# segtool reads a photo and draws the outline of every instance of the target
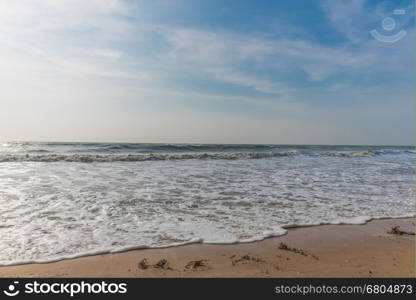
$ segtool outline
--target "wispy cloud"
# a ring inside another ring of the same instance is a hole
[[[363,21],[364,8],[365,0],[333,1],[327,0],[323,2],[323,7],[328,15],[329,18],[337,29],[342,33],[349,39],[354,42],[358,42],[361,40],[362,32],[361,28],[358,27],[357,24],[361,24]],[[369,21],[364,19],[364,22]]]
[[[92,49],[90,50],[85,51],[85,52],[87,55],[95,57],[99,57],[115,59],[122,57],[122,52],[120,51],[109,49]]]
[[[210,32],[198,30],[178,29],[168,29],[162,33],[166,40],[170,43],[172,47],[169,53],[171,60],[196,66],[202,71],[209,72],[214,78],[245,86],[253,86],[257,91],[276,93],[280,91],[287,91],[291,88],[282,89],[283,83],[276,80],[272,82],[263,80],[255,77],[256,71],[269,71],[284,74],[289,70],[297,70],[305,72],[311,80],[320,81],[325,79],[332,74],[340,72],[350,72],[377,63],[379,58],[366,49],[362,50],[348,50],[344,48],[335,48],[298,40],[275,40],[240,34],[234,34],[226,32]],[[254,67],[245,74],[241,73],[241,64],[249,64]]]

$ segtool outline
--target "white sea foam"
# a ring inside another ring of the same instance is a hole
[[[116,162],[125,161],[129,162],[142,161],[167,160],[209,159],[225,159],[229,160],[242,159],[255,159],[285,156],[292,156],[297,154],[297,150],[290,150],[292,151],[276,152],[233,152],[211,153],[200,152],[194,153],[161,153],[139,154],[69,154],[7,154],[0,157],[0,161],[5,162]]]
[[[386,151],[382,154],[342,157],[325,153],[346,151],[363,152],[368,150],[299,148],[294,152],[284,149],[280,151],[262,151],[273,147],[263,147],[261,152],[246,152],[235,159],[235,154],[243,151],[222,152],[204,160],[205,151],[197,153],[198,159],[185,158],[190,153],[152,153],[164,157],[179,157],[183,159],[168,159],[118,160],[114,158],[136,155],[150,158],[150,153],[135,154],[123,153],[100,154],[109,161],[91,160],[87,163],[72,158],[87,154],[71,153],[71,146],[59,144],[59,150],[28,144],[24,151],[46,150],[52,153],[35,154],[9,151],[0,156],[39,157],[71,157],[72,159],[42,160],[20,159],[5,161],[0,164],[0,264],[15,264],[33,262],[48,262],[68,258],[133,249],[175,246],[190,243],[227,243],[248,242],[285,234],[288,227],[324,224],[362,224],[373,218],[405,216],[414,216],[414,181],[413,154],[405,151]],[[118,148],[129,149],[133,146],[93,146],[105,150]],[[192,147],[207,150],[208,146],[200,145]],[[227,156],[233,159],[214,159]],[[169,145],[169,151],[176,147]],[[99,154],[88,153],[94,157]]]
[[[329,152],[325,153],[329,156],[342,157],[370,157],[375,155],[375,152],[373,151],[337,151],[335,152]]]
[[[388,219],[392,218],[396,219],[403,218],[412,218],[416,217],[416,214],[406,214],[406,215],[383,217],[355,217],[348,219],[344,219],[332,222],[321,222],[305,224],[294,224],[282,226],[282,228],[275,232],[267,232],[260,236],[254,238],[237,240],[213,241],[206,241],[201,238],[192,239],[186,242],[178,243],[173,243],[167,246],[158,246],[140,245],[120,247],[116,248],[100,249],[78,253],[70,255],[58,256],[51,258],[27,260],[4,261],[0,261],[0,265],[6,266],[40,263],[38,264],[56,262],[68,259],[72,259],[81,257],[124,252],[133,250],[146,249],[156,249],[181,246],[185,245],[201,243],[212,244],[219,244],[223,245],[230,244],[236,244],[249,243],[263,240],[268,238],[281,236],[286,234],[288,228],[295,228],[315,226],[326,225],[339,225],[343,224],[348,225],[363,225],[372,220],[381,219]]]

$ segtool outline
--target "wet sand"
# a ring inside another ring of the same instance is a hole
[[[400,226],[401,230],[415,232],[415,218],[393,219],[374,220],[364,225],[329,225],[295,228],[291,228],[285,236],[271,238],[258,242],[228,245],[196,244],[159,249],[143,249],[114,254],[98,255],[44,264],[32,264],[0,267],[0,277],[415,277],[415,236],[391,234],[386,232],[393,226]]]

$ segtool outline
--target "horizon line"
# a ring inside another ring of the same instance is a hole
[[[0,140],[0,143],[49,143],[62,144],[66,143],[71,144],[140,144],[177,145],[241,145],[260,145],[283,146],[359,146],[382,147],[387,147],[391,146],[396,147],[416,147],[416,143],[412,145],[406,144],[343,144],[339,143],[329,144],[313,144],[291,143],[227,143],[205,142],[134,142],[102,141],[58,141],[24,140]]]

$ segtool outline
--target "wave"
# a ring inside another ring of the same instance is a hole
[[[234,149],[238,148],[251,149],[263,149],[280,148],[286,145],[262,144],[199,144],[177,143],[98,143],[90,142],[88,143],[78,142],[9,142],[3,142],[0,146],[10,147],[27,146],[57,147],[65,146],[78,147],[90,147],[109,148],[113,147],[116,149],[121,149],[125,148],[130,149],[135,148],[164,149],[169,150],[176,149],[199,149],[197,150],[206,149]]]
[[[51,153],[45,150],[32,150],[30,153],[24,154],[19,153],[15,154],[0,154],[0,162],[120,162],[124,161],[128,162],[143,161],[183,160],[196,159],[224,159],[228,160],[245,159],[257,159],[288,156],[294,156],[298,154],[316,156],[345,157],[370,157],[382,155],[411,154],[415,154],[415,150],[387,150],[345,151],[337,151],[320,153],[310,153],[294,150],[282,151],[278,152],[274,151],[240,152],[176,152],[136,153]]]
[[[172,243],[168,245],[161,246],[139,245],[131,245],[119,247],[104,248],[66,255],[56,256],[40,259],[15,260],[11,261],[0,261],[0,266],[12,266],[30,264],[43,264],[56,262],[64,260],[73,259],[83,257],[99,255],[120,253],[134,250],[149,249],[163,249],[193,244],[212,244],[216,245],[239,244],[251,243],[264,240],[269,238],[282,236],[288,233],[287,229],[306,227],[328,225],[364,225],[373,220],[392,219],[412,218],[416,217],[413,213],[394,216],[362,216],[345,218],[341,218],[333,221],[304,223],[294,223],[278,226],[276,227],[275,231],[265,232],[263,234],[253,238],[238,240],[209,241],[202,238],[193,238],[187,241]]]
[[[233,152],[211,153],[162,153],[140,154],[7,154],[0,157],[0,162],[119,162],[125,161],[130,162],[138,161],[177,160],[202,159],[225,159],[229,160],[242,159],[255,159],[285,156],[293,156],[297,154],[297,151],[291,150],[292,151],[276,152]]]
[[[168,153],[207,152],[264,152],[277,150],[280,148],[272,145],[232,145],[210,144],[87,144],[83,145],[79,145],[73,149],[74,153],[78,152],[103,153]]]
[[[376,154],[374,151],[370,150],[368,151],[345,151],[327,152],[326,154],[327,156],[342,157],[370,157],[375,155]]]
[[[415,154],[416,152],[416,150],[410,149],[404,149],[406,150],[400,149],[382,149],[380,150],[375,150],[373,151],[375,155],[392,154],[404,154],[402,153],[409,154]]]
[[[415,154],[416,152],[415,150],[407,149],[406,150],[400,149],[375,149],[377,150],[356,151],[340,151],[328,152],[324,153],[328,156],[341,157],[369,157],[381,155],[387,155],[408,154]]]
[[[351,157],[368,156],[390,154],[415,154],[415,149],[411,146],[351,146],[305,145],[284,145],[262,144],[180,144],[172,143],[168,144],[146,143],[74,143],[52,142],[7,142],[0,144],[0,153],[7,154],[42,154],[44,153],[57,154],[142,154],[161,153],[165,154],[174,153],[221,153],[258,152],[270,152],[296,150],[302,155],[319,156],[328,156]]]

